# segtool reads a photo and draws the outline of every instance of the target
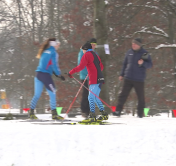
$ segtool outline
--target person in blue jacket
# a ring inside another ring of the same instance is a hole
[[[144,87],[144,82],[146,75],[146,69],[151,68],[152,66],[152,62],[151,58],[149,54],[142,46],[142,40],[139,38],[137,38],[132,40],[132,47],[131,49],[127,51],[123,64],[123,65],[120,76],[119,75],[119,80],[122,81],[124,77],[124,82],[121,93],[120,94],[118,98],[118,103],[116,107],[116,111],[112,114],[119,117],[123,108],[124,103],[125,103],[130,92],[132,88],[134,88],[138,98],[137,114],[139,118],[142,118],[144,113],[145,104]]]
[[[39,64],[36,70],[36,76],[34,79],[35,88],[35,92],[30,105],[29,116],[30,119],[38,119],[35,115],[34,110],[43,90],[43,86],[45,86],[50,98],[50,106],[52,113],[52,119],[59,120],[64,118],[62,117],[57,115],[56,108],[56,91],[54,83],[52,79],[52,75],[53,73],[56,77],[60,77],[62,80],[66,80],[65,79],[61,74],[61,72],[58,65],[58,59],[59,55],[58,55],[57,51],[60,45],[60,42],[54,38],[49,38],[42,44],[38,52],[37,56],[40,60],[39,59]]]
[[[82,97],[81,102],[81,108],[82,116],[86,118],[87,118],[90,112],[89,102],[88,99],[89,91],[85,88],[83,87]],[[84,69],[80,71],[80,79],[82,83],[83,83],[85,79],[88,74],[87,68],[85,67]],[[91,38],[89,41],[91,45],[93,50],[95,49],[97,42],[98,41],[94,38]],[[82,48],[80,48],[80,50],[78,54],[78,62],[77,64],[79,65],[82,58],[84,54]],[[84,84],[84,87],[85,85],[88,89],[88,78],[87,78]]]

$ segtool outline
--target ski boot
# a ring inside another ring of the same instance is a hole
[[[58,116],[55,108],[53,111],[52,109],[52,119],[55,120],[62,120],[65,119],[61,116]]]
[[[96,122],[96,116],[94,112],[90,112],[89,116],[85,119],[80,122],[81,123],[87,123]]]
[[[30,109],[32,110],[29,110],[28,115],[29,119],[39,119],[35,116],[34,112],[34,109]]]
[[[108,113],[104,110],[99,112],[102,114],[101,115],[97,120],[99,122],[103,121],[104,120],[108,120],[109,116],[108,118]]]

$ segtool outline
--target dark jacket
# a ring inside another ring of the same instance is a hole
[[[125,58],[123,64],[122,70],[120,75],[127,79],[131,80],[136,81],[144,82],[146,75],[146,69],[152,67],[152,61],[150,55],[149,56],[147,60],[144,60],[144,63],[140,66],[139,67],[138,60],[142,59],[141,58],[144,53],[148,53],[145,49],[141,48],[140,50],[136,51],[135,51],[132,49],[128,50],[125,56]]]
[[[85,68],[86,67],[88,71],[89,81],[90,86],[92,84],[104,83],[104,78],[102,72],[103,68],[104,68],[100,58],[92,49],[89,49],[83,56],[79,65],[73,69],[68,73],[71,75],[75,73],[75,72],[79,72]]]

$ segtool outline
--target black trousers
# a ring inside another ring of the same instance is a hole
[[[81,103],[81,109],[82,113],[86,113],[84,114],[89,115],[90,111],[89,103],[88,99],[89,91],[84,87],[83,88],[82,96]],[[84,86],[86,86],[88,88],[89,88],[88,85],[88,80],[86,80],[84,84]],[[84,81],[85,80],[81,80],[82,84]]]
[[[137,95],[138,101],[137,111],[138,116],[143,116],[144,112],[145,105],[144,88],[144,82],[141,82],[129,80],[125,79],[124,82],[122,89],[122,91],[119,96],[118,99],[118,103],[116,107],[116,111],[119,112],[121,112],[123,108],[124,103],[125,103],[130,92],[132,88],[134,88]]]

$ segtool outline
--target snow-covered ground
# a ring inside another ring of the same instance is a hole
[[[122,116],[122,118],[116,118],[111,116],[109,121],[114,122],[120,123],[116,125],[42,125],[32,124],[28,122],[6,121],[0,120],[0,166],[159,166],[172,166],[176,164],[176,118],[167,118],[167,114],[162,114],[162,116],[146,117],[141,119],[127,115]],[[43,116],[37,115],[41,118]]]

